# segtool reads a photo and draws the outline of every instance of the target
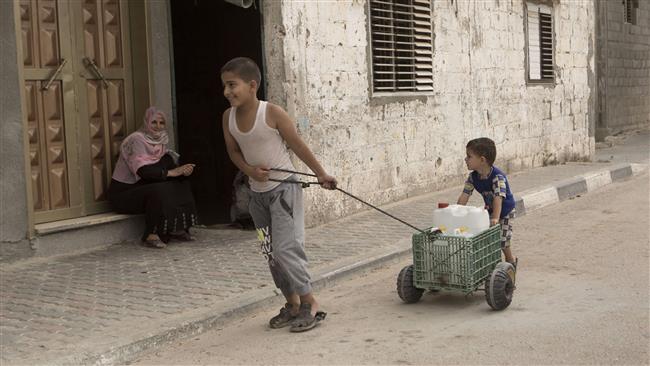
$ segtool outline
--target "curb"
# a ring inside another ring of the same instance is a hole
[[[79,357],[67,357],[63,359],[53,360],[52,364],[66,364],[103,365],[126,364],[146,351],[172,342],[201,334],[226,323],[236,317],[243,317],[270,304],[276,300],[280,300],[281,294],[278,290],[267,290],[257,291],[251,296],[244,296],[243,300],[235,300],[236,305],[218,314],[206,313],[198,316],[193,320],[187,321],[159,333],[137,340],[129,341],[125,344],[112,348],[98,355],[83,355]],[[411,253],[410,239],[399,242],[399,247],[388,252],[358,261],[333,270],[326,270],[315,275],[311,285],[315,289],[322,289],[349,275],[355,274],[401,258]]]
[[[516,210],[518,216],[524,215],[527,211],[532,211],[556,203],[579,196],[615,182],[623,180],[632,176],[637,175],[647,169],[645,164],[626,163],[624,164],[619,164],[603,170],[588,173],[558,182],[554,185],[531,189],[520,193],[516,201]]]
[[[123,364],[134,359],[146,351],[175,341],[197,335],[217,327],[236,317],[242,317],[280,300],[281,295],[278,291],[266,289],[233,301],[233,306],[218,314],[208,313],[201,314],[156,334],[146,336],[140,339],[130,340],[123,344],[96,355],[83,355],[52,361],[56,364],[89,364],[100,365]],[[540,187],[524,191],[517,195],[516,209],[518,217],[546,206],[579,196],[615,182],[640,174],[648,168],[645,164],[628,164],[616,165],[603,170],[585,174],[559,182],[554,185]],[[326,269],[314,275],[313,289],[322,289],[347,276],[373,268],[385,263],[401,259],[411,253],[410,239],[397,242],[396,247],[388,252],[358,261],[336,268]]]

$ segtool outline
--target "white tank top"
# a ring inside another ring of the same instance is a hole
[[[266,123],[267,101],[260,101],[258,107],[254,124],[250,131],[244,133],[239,130],[236,121],[236,107],[232,107],[229,116],[229,131],[238,144],[243,154],[243,156],[247,164],[254,166],[264,165],[270,168],[276,168],[290,170],[295,170],[290,158],[287,148],[278,130],[271,127]],[[260,182],[250,178],[251,189],[256,192],[267,192],[278,186],[281,182],[270,181]],[[271,171],[269,177],[272,179],[283,180],[293,175],[290,173]]]

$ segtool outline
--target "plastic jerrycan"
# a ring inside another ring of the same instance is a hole
[[[433,226],[436,227],[446,234],[446,233],[453,232],[453,228],[451,228],[451,220],[450,211],[448,207],[448,203],[439,203],[438,208],[434,210],[433,215]]]
[[[459,235],[463,233],[467,233],[468,231],[465,218],[467,213],[465,206],[459,205],[453,205],[449,206],[451,219],[450,228],[450,233],[453,234]]]
[[[489,214],[484,208],[476,207],[468,207],[467,210],[466,225],[469,231],[473,236],[483,231],[488,229],[490,226]]]
[[[441,230],[444,234],[451,235],[455,235],[470,236],[475,235],[489,228],[489,216],[486,210],[482,208],[469,206],[457,205],[449,205],[441,202],[438,209],[434,209],[433,221],[433,225]]]

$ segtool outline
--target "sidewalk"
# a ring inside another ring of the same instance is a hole
[[[0,342],[2,364],[104,364],[123,363],[137,356],[140,352],[164,345],[171,341],[200,333],[261,306],[284,303],[274,287],[253,231],[200,229],[196,231],[198,240],[188,244],[172,244],[165,250],[152,250],[133,243],[114,245],[107,249],[70,257],[52,258],[5,266],[0,271]],[[373,210],[358,214],[307,230],[307,251],[316,288],[326,286],[328,282],[351,273],[410,253],[410,238],[412,229]],[[630,136],[619,145],[599,150],[594,163],[572,163],[529,170],[509,177],[518,199],[518,213],[525,214],[549,204],[574,197],[647,170],[650,135],[646,131]],[[429,227],[433,205],[438,201],[455,202],[461,187],[419,196],[381,207],[387,211],[420,228]],[[474,194],[471,202],[478,204],[479,197]]]

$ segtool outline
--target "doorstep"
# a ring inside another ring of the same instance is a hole
[[[110,212],[77,218],[62,220],[35,225],[35,235],[45,235],[70,230],[80,229],[86,227],[109,223],[128,219],[137,216],[135,215],[127,215]]]
[[[39,224],[35,225],[35,237],[30,240],[32,252],[31,257],[44,257],[75,254],[82,252],[105,248],[111,245],[127,242],[138,242],[144,230],[144,215],[126,215],[110,212],[96,215]]]

